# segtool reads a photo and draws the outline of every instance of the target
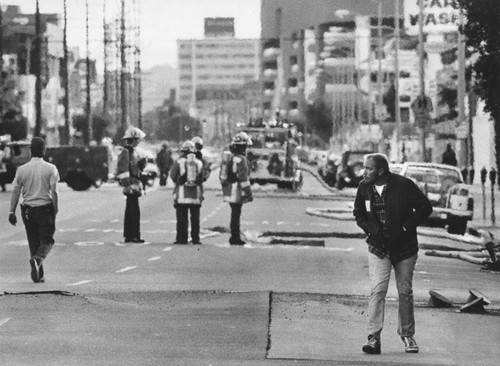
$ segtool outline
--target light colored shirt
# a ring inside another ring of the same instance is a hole
[[[33,157],[29,162],[21,166],[17,169],[15,178],[13,182],[13,188],[19,187],[23,196],[23,205],[34,207],[42,206],[53,203],[53,198],[51,192],[53,189],[57,194],[57,183],[59,180],[59,174],[56,166],[43,160],[42,158]]]

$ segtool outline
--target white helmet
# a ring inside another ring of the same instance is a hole
[[[201,150],[203,147],[203,141],[201,137],[196,136],[191,139],[191,140],[195,145],[196,149]]]
[[[247,133],[243,132],[238,132],[233,138],[231,144],[234,145],[239,145],[252,146],[252,142],[250,137],[249,137]]]
[[[129,127],[125,132],[123,138],[121,139],[144,139],[144,138],[146,135],[143,131],[136,127]]]
[[[195,145],[192,141],[186,140],[182,145],[180,151],[183,152],[187,152],[191,153],[195,152]]]

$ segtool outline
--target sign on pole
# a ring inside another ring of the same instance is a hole
[[[424,33],[433,33],[458,32],[459,17],[459,5],[457,0],[426,0],[424,3],[423,15],[424,13],[424,25],[423,29]],[[419,0],[405,0],[404,9],[404,15],[406,32],[410,35],[417,35],[419,31]]]
[[[424,95],[420,95],[412,102],[411,107],[415,117],[415,124],[419,127],[424,127],[428,125],[432,121],[431,114],[433,110],[432,102],[430,98]]]

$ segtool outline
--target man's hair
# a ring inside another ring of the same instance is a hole
[[[34,137],[31,141],[31,144],[30,148],[32,157],[42,157],[44,156],[45,146],[45,142],[42,138],[38,137]]]
[[[387,156],[383,154],[379,153],[371,153],[373,154],[369,154],[365,155],[365,160],[369,159],[373,161],[374,162],[377,169],[384,169],[384,174],[388,174],[389,172],[389,164]]]

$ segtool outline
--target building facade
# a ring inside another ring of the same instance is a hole
[[[205,140],[217,142],[224,142],[232,133],[237,124],[246,123],[258,106],[258,94],[256,89],[256,83],[259,79],[260,69],[259,52],[261,43],[256,39],[239,39],[234,37],[234,20],[230,18],[207,18],[205,22],[205,39],[177,40],[179,77],[177,94],[178,102],[182,107],[190,111],[191,115],[203,121]],[[250,92],[255,89],[255,93]]]

